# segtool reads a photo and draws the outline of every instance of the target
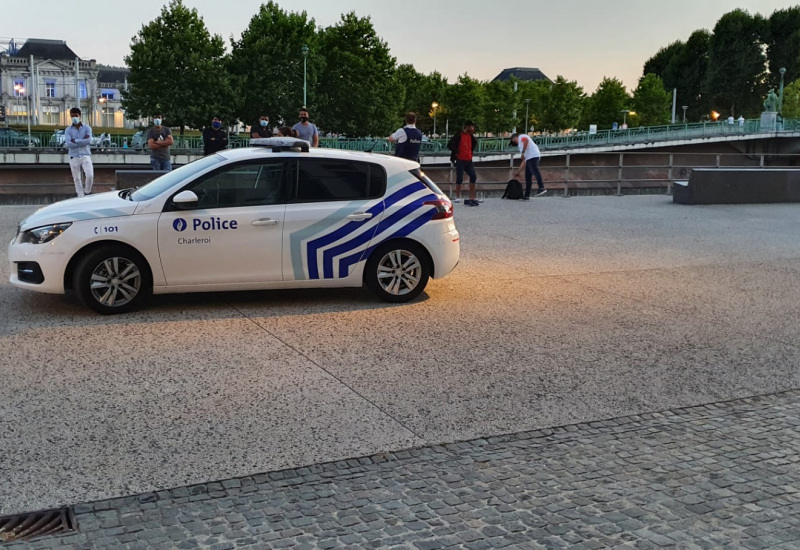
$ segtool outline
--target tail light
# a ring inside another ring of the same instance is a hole
[[[437,209],[435,213],[431,219],[433,220],[453,218],[453,209],[452,204],[449,200],[445,199],[438,199],[434,200],[426,201],[422,204],[426,205],[433,206]]]

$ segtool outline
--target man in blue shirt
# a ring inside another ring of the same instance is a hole
[[[92,128],[81,122],[81,110],[73,107],[70,111],[72,125],[65,129],[65,144],[68,150],[70,167],[78,198],[91,194],[94,176],[90,147],[92,136]],[[85,182],[81,180],[85,177]]]

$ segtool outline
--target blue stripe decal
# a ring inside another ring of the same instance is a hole
[[[325,251],[323,255],[324,278],[334,278],[334,267],[333,262],[335,257],[347,252],[355,249],[364,244],[368,243],[370,239],[379,235],[397,223],[410,216],[416,211],[423,206],[424,201],[436,197],[432,195],[428,195],[404,206],[390,216],[381,220],[376,229],[371,235],[362,234],[347,242]],[[363,255],[364,251],[359,253]]]
[[[340,277],[345,277],[349,275],[350,267],[362,259],[367,257],[379,246],[383,243],[394,238],[399,238],[407,236],[426,223],[431,220],[436,211],[435,207],[421,215],[414,220],[394,233],[369,246],[363,253],[353,255],[340,259],[339,268]]]
[[[365,227],[365,221],[352,221],[330,233],[308,242],[306,246],[306,254],[308,266],[308,279],[319,279],[319,268],[317,260],[317,251],[343,238],[349,234]],[[366,211],[375,217],[390,206],[411,195],[426,188],[417,181],[418,185],[409,185],[388,197],[385,202],[381,202]],[[374,229],[362,233],[356,240],[358,244],[344,244],[336,247],[337,255],[368,241],[374,233]],[[326,251],[323,256],[323,278],[333,278],[333,267],[326,258],[330,254]]]

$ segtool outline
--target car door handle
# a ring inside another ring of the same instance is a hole
[[[364,220],[369,219],[374,215],[370,213],[355,213],[347,216],[346,215],[347,219],[354,220]]]
[[[279,223],[279,220],[271,219],[258,219],[251,222],[252,226],[264,226],[275,225]]]

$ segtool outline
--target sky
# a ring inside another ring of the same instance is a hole
[[[635,88],[645,61],[663,47],[676,40],[686,40],[692,32],[703,27],[710,30],[723,14],[738,8],[768,16],[776,10],[800,4],[800,0],[581,0],[348,0],[278,0],[278,4],[286,11],[304,11],[322,27],[337,23],[342,13],[354,10],[358,16],[370,16],[378,35],[388,44],[398,64],[411,64],[421,73],[441,72],[451,83],[464,73],[481,80],[490,80],[507,67],[537,67],[553,80],[559,75],[576,82],[591,94],[604,77],[617,77],[631,90]],[[108,65],[123,66],[132,38],[143,26],[157,17],[167,0],[104,1],[92,0],[37,0],[35,16],[0,18],[0,45],[10,38],[43,38],[64,40],[78,56]],[[230,38],[238,39],[263,1],[259,0],[183,0],[186,5],[197,9],[210,31],[230,42]],[[0,0],[0,8],[7,3],[11,0]]]

